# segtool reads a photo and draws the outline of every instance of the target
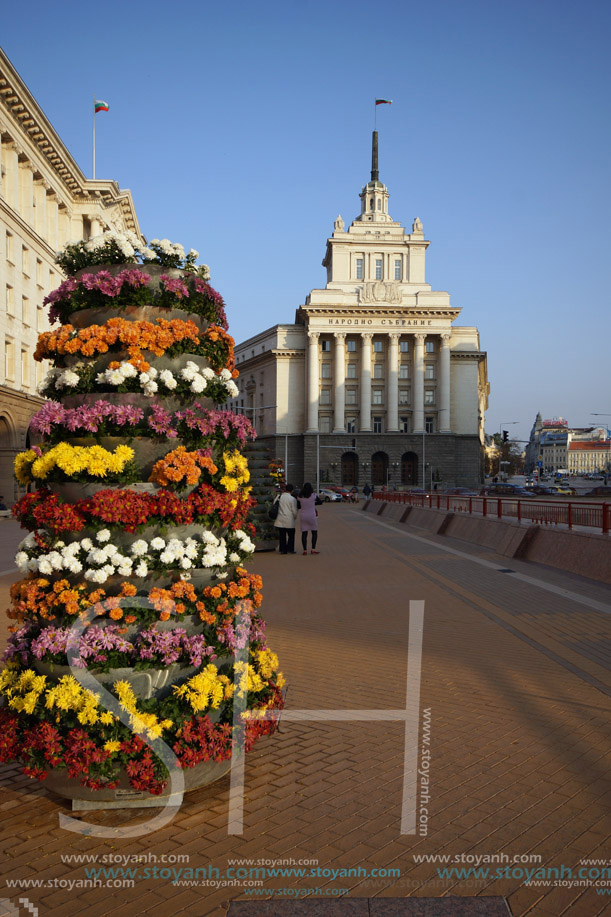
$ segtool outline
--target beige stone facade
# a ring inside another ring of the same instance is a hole
[[[260,435],[276,439],[275,454],[288,459],[288,475],[295,480],[325,478],[344,484],[410,485],[434,482],[475,484],[481,481],[485,415],[489,390],[485,354],[480,349],[478,329],[453,325],[461,310],[451,305],[449,293],[433,291],[425,279],[426,242],[421,221],[416,217],[409,233],[388,214],[388,192],[373,168],[371,181],[361,190],[361,212],[347,229],[338,216],[322,262],[327,271],[327,286],[310,292],[291,325],[278,325],[238,345],[236,352],[240,393],[231,406],[252,418]]]
[[[9,506],[18,495],[11,468],[15,453],[26,446],[29,420],[42,403],[36,389],[46,370],[33,359],[38,333],[48,329],[46,310],[42,306],[45,296],[59,285],[64,277],[54,262],[56,253],[68,242],[86,239],[108,229],[140,231],[130,191],[120,189],[114,180],[87,180],[7,57],[0,51],[0,432],[0,492]]]

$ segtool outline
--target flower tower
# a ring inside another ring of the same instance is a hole
[[[186,788],[204,785],[227,771],[236,745],[235,697],[240,697],[239,727],[247,752],[258,737],[274,730],[274,721],[261,714],[282,706],[282,679],[275,654],[265,646],[265,622],[260,618],[261,580],[243,567],[254,549],[246,519],[252,504],[244,445],[254,435],[250,422],[219,407],[236,393],[233,349],[221,296],[208,284],[209,269],[195,264],[198,254],[162,239],[144,247],[134,235],[110,233],[69,247],[56,259],[68,277],[45,301],[58,328],[40,335],[35,358],[52,364],[40,391],[49,399],[32,421],[31,430],[41,443],[16,458],[15,471],[18,482],[30,488],[12,510],[28,532],[15,557],[23,578],[12,587],[12,631],[0,678],[4,704],[0,711],[0,761],[21,759],[25,770],[67,797],[110,802],[127,789],[153,795],[167,793],[169,771],[152,746],[160,738],[173,750],[174,766],[183,769]],[[86,669],[113,697],[110,707],[73,675],[75,668]]]

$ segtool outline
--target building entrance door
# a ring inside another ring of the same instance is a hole
[[[401,484],[414,485],[418,482],[417,473],[418,460],[416,454],[412,452],[409,452],[402,455],[401,462]]]
[[[353,486],[358,484],[358,456],[353,452],[352,452],[342,454],[341,463],[341,484],[345,486],[349,485]]]
[[[372,481],[373,485],[379,487],[388,485],[388,456],[382,452],[377,452],[372,457],[371,468],[372,466]]]

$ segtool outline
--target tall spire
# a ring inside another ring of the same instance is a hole
[[[372,133],[372,158],[371,181],[379,181],[378,158],[378,133],[376,129]]]

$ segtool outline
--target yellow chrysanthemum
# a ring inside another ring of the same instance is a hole
[[[107,741],[104,745],[104,750],[113,753],[119,751],[121,747],[121,743],[117,741]]]

